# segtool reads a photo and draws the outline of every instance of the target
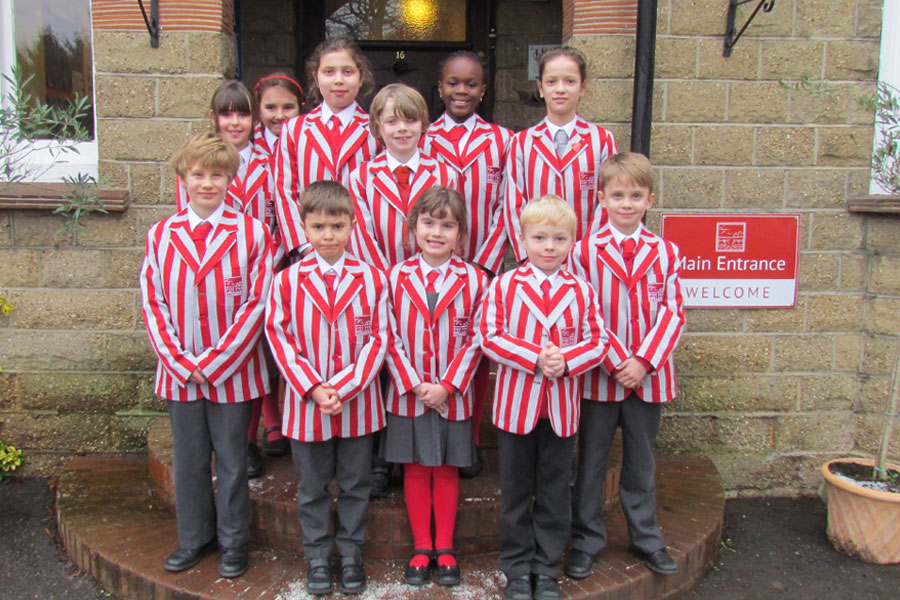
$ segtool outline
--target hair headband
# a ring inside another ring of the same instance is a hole
[[[268,80],[275,79],[281,79],[289,82],[296,86],[300,91],[302,95],[304,92],[302,87],[298,82],[291,78],[287,76],[281,75],[271,75],[260,78],[254,87],[254,92],[258,94],[260,86],[263,82]]]

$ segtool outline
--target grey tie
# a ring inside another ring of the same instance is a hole
[[[568,143],[569,137],[564,129],[558,129],[554,137],[556,148],[557,154],[560,158],[565,154],[565,150]]]

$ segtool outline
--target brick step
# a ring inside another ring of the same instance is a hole
[[[264,456],[265,475],[250,481],[252,511],[251,522],[251,541],[262,546],[302,553],[300,528],[297,513],[296,491],[297,477],[290,456],[274,458]],[[460,504],[454,535],[455,548],[461,554],[476,554],[497,551],[500,508],[496,448],[485,448],[486,464],[481,474],[474,479],[460,480]],[[367,558],[407,558],[414,547],[405,506],[401,483],[396,476],[391,496],[371,502],[366,554]],[[174,493],[171,430],[167,419],[161,418],[153,423],[148,434],[149,470],[154,491],[160,500],[174,511]],[[621,452],[618,443],[611,454],[606,484],[606,512],[612,510],[618,502],[617,490],[621,459]]]
[[[232,598],[236,600],[263,599],[293,600],[308,597],[303,590],[306,566],[300,554],[253,545],[250,570],[242,577],[230,581],[217,576],[217,555],[207,556],[195,567],[178,575],[165,572],[162,562],[176,544],[175,520],[169,508],[152,494],[147,458],[92,455],[74,458],[63,473],[58,486],[57,511],[60,534],[67,552],[80,569],[91,574],[106,591],[128,600]],[[578,581],[561,578],[564,599],[671,598],[690,589],[712,566],[722,530],[725,500],[721,480],[710,459],[692,456],[660,456],[657,461],[658,511],[660,524],[680,572],[667,577],[654,574],[627,552],[627,534],[623,516],[618,508],[608,516],[609,541],[591,577]],[[360,599],[423,599],[465,598],[476,600],[502,597],[503,576],[497,569],[496,553],[460,555],[463,580],[459,587],[444,589],[433,584],[417,589],[402,584],[403,559],[366,560],[370,588]]]

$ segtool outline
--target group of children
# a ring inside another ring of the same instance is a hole
[[[456,585],[462,576],[452,547],[461,469],[477,463],[478,426],[487,386],[488,358],[497,365],[492,417],[498,433],[501,498],[500,561],[507,599],[560,598],[558,573],[571,534],[564,570],[571,578],[586,578],[607,540],[601,514],[607,457],[617,425],[622,427],[625,448],[620,490],[633,551],[655,572],[677,572],[656,522],[652,445],[659,427],[660,405],[676,395],[672,355],[684,324],[677,248],[646,230],[641,219],[654,202],[652,166],[641,154],[618,154],[612,133],[577,116],[577,105],[585,90],[585,57],[566,46],[545,52],[539,63],[538,88],[547,105],[547,119],[517,135],[475,114],[487,86],[479,56],[457,51],[442,63],[438,86],[446,111],[432,124],[422,95],[403,84],[389,84],[375,95],[368,116],[356,102],[376,86],[369,62],[352,40],[332,37],[318,46],[306,64],[312,110],[300,115],[305,92],[288,74],[262,77],[252,94],[238,82],[225,83],[212,97],[212,133],[196,135],[176,152],[171,161],[178,175],[177,213],[150,228],[141,280],[146,324],[158,359],[156,393],[167,400],[173,436],[178,547],[165,561],[167,571],[184,571],[221,545],[219,573],[236,578],[248,569],[249,477],[262,472],[256,435],[264,418],[263,451],[277,456],[290,450],[299,479],[297,494],[309,593],[324,595],[335,589],[330,557],[337,548],[341,592],[360,593],[367,587],[362,555],[375,458],[403,465],[403,487],[415,548],[403,574],[409,585]],[[511,245],[519,267],[501,274],[506,245]],[[335,525],[331,528],[332,480],[338,488]],[[278,410],[279,373],[283,382],[283,411]],[[577,478],[570,485],[577,438]],[[209,461],[214,454],[216,475],[213,487]]]

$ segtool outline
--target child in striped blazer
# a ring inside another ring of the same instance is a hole
[[[171,161],[185,185],[190,201],[184,209],[150,227],[141,277],[144,317],[153,347],[159,359],[156,378],[156,394],[166,400],[172,428],[178,547],[166,560],[165,570],[176,572],[191,568],[206,554],[223,545],[218,572],[224,577],[237,577],[248,569],[249,516],[250,512],[246,436],[252,400],[271,391],[261,339],[264,309],[272,274],[272,239],[265,224],[224,205],[228,186],[238,168],[239,158],[236,149],[212,132],[193,137],[176,152]],[[217,478],[214,497],[210,463],[214,454]]]
[[[521,242],[529,260],[523,265],[494,279],[484,301],[480,326],[483,354],[498,363],[492,418],[498,430],[501,506],[499,563],[508,580],[504,597],[514,600],[558,598],[560,593],[557,577],[569,533],[571,512],[569,478],[581,405],[581,374],[599,365],[607,351],[608,338],[594,293],[587,282],[560,268],[567,259],[575,238],[576,216],[563,199],[550,195],[529,202],[521,214]]]
[[[291,450],[298,477],[298,512],[303,535],[304,554],[309,560],[306,590],[315,595],[331,593],[333,586],[329,558],[335,544],[341,557],[341,592],[359,594],[367,587],[362,557],[371,484],[370,469],[374,433],[385,426],[382,392],[375,377],[382,367],[389,339],[387,284],[382,272],[344,252],[353,227],[354,204],[347,190],[337,182],[319,181],[308,186],[301,196],[299,213],[303,230],[313,252],[276,275],[266,309],[266,334],[276,362],[286,383],[282,433],[290,439]],[[328,486],[333,479],[338,485],[336,532],[330,532],[333,498]]]
[[[658,431],[662,404],[674,399],[677,392],[673,354],[683,331],[685,316],[679,276],[680,262],[678,247],[650,232],[641,221],[653,204],[653,167],[642,154],[626,152],[609,157],[601,166],[599,200],[608,215],[609,222],[574,248],[570,264],[574,272],[588,280],[596,293],[611,336],[611,348],[602,366],[586,373],[579,452],[580,460],[573,500],[572,548],[565,564],[566,574],[577,579],[589,576],[596,556],[608,541],[601,513],[608,454],[618,425],[623,431],[623,460],[619,492],[628,527],[631,551],[643,560],[650,569],[661,574],[677,573],[677,566],[669,554],[655,515],[655,466],[652,448]]]
[[[389,269],[390,313],[393,338],[387,362],[392,379],[387,394],[388,423],[384,436],[384,457],[391,463],[404,463],[404,487],[406,504],[415,543],[415,550],[404,574],[408,585],[424,585],[428,580],[432,561],[436,562],[436,582],[441,585],[456,585],[460,580],[460,570],[453,552],[453,534],[459,496],[459,468],[473,465],[475,455],[472,440],[473,391],[471,384],[481,356],[477,327],[486,280],[482,271],[453,255],[466,240],[466,211],[462,198],[456,191],[438,185],[425,191],[408,214],[410,233],[415,239],[420,253]],[[434,514],[434,539],[431,534],[432,510]]]

